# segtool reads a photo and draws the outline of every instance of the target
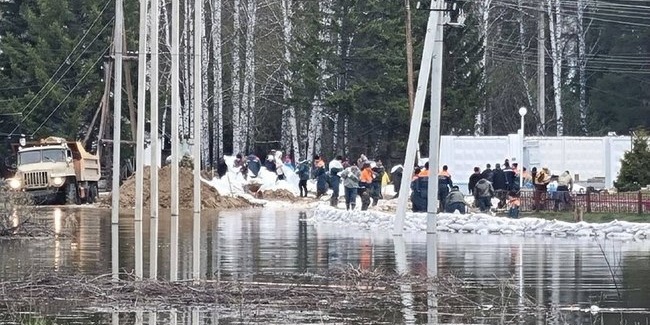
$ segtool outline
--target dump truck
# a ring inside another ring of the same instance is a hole
[[[26,192],[32,196],[37,203],[53,202],[67,204],[94,203],[98,196],[98,182],[101,176],[100,160],[98,156],[88,153],[80,142],[67,140],[63,138],[51,136],[40,140],[28,143],[22,143],[16,150],[17,155],[16,172],[13,178],[8,180],[8,184],[12,190]]]

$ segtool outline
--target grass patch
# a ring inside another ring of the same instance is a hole
[[[628,213],[584,213],[583,221],[593,223],[607,223],[615,220],[642,223],[650,222],[650,215],[646,214]],[[574,222],[574,215],[572,211],[562,212],[544,211],[542,212],[521,212],[519,217],[532,217],[550,220],[556,220],[570,222]]]

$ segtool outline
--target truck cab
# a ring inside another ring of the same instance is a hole
[[[98,192],[97,184],[100,178],[100,165],[98,157],[87,152],[79,142],[69,141],[56,137],[49,137],[36,142],[30,143],[17,148],[16,174],[8,183],[13,190],[27,192],[38,202],[47,202],[54,201],[69,204],[77,204],[82,202],[91,203],[95,202]]]

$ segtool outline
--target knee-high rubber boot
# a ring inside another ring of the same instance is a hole
[[[369,194],[366,192],[364,192],[361,196],[362,205],[361,209],[362,211],[366,211],[370,205],[371,202]]]

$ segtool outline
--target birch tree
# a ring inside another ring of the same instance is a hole
[[[190,53],[193,53],[193,44],[192,40],[193,30],[193,19],[191,0],[185,0],[183,4],[184,14],[184,19],[182,24],[181,43],[181,54],[180,66],[181,71],[180,75],[183,92],[182,99],[183,105],[179,112],[179,119],[181,122],[181,132],[178,132],[182,138],[189,139],[191,134],[193,134],[193,129],[191,123],[192,119],[190,118],[192,115],[190,108],[193,107],[192,100],[192,82],[193,61]]]
[[[240,68],[241,64],[240,59],[241,42],[240,37],[241,22],[240,21],[240,0],[234,0],[233,13],[233,37],[232,60],[231,86],[232,90],[232,117],[233,149],[234,154],[240,153],[243,149],[243,126],[241,121],[240,76]]]
[[[490,25],[490,15],[493,5],[491,0],[481,0],[478,4],[478,14],[480,18],[479,23],[479,36],[482,41],[483,51],[483,55],[480,63],[482,72],[483,74],[481,79],[482,89],[485,89],[488,81],[487,68],[487,59],[489,56],[490,51],[488,46]],[[488,107],[487,100],[484,100],[483,107],[480,108],[478,114],[476,114],[475,123],[475,135],[478,136],[485,134],[484,126],[486,122],[486,118]],[[484,91],[484,98],[487,98],[487,94]]]
[[[578,67],[579,89],[579,117],[580,129],[583,135],[588,135],[587,120],[587,100],[586,95],[587,79],[586,75],[587,59],[587,55],[586,36],[588,28],[585,27],[585,23],[584,14],[588,6],[588,0],[577,0],[577,7],[576,16],[578,24],[577,23],[578,53]]]
[[[553,93],[556,116],[556,122],[557,128],[556,135],[561,137],[564,133],[563,117],[562,102],[562,67],[563,51],[562,36],[563,20],[561,6],[561,0],[547,0],[547,11],[549,18],[549,28],[551,51],[551,58],[553,70]]]
[[[203,96],[202,97],[201,108],[202,112],[201,125],[201,134],[203,135],[200,140],[201,142],[201,156],[202,166],[210,166],[211,157],[210,152],[211,129],[210,124],[211,125],[210,115],[208,101],[209,103],[208,88],[208,68],[209,64],[208,39],[205,35],[208,34],[201,30],[201,60],[202,64],[201,71],[201,79],[202,81],[200,85],[195,85],[195,87],[201,87]],[[203,10],[200,16],[205,27],[206,15],[205,6],[202,6]],[[214,162],[216,166],[217,160],[215,160]]]
[[[522,84],[523,84],[527,101],[528,107],[533,107],[533,100],[528,77],[527,70],[527,41],[525,25],[526,12],[525,11],[522,4],[523,0],[517,0],[517,2],[519,13],[517,18],[517,22],[519,26],[519,48],[521,57],[520,66],[520,73]]]
[[[291,148],[293,152],[294,158],[297,162],[296,156],[301,155],[298,139],[298,127],[295,107],[292,102],[293,92],[293,75],[291,69],[292,60],[291,49],[291,45],[293,42],[293,25],[292,21],[293,13],[293,0],[281,0],[282,9],[284,46],[284,58],[283,91],[283,99],[286,109],[283,110],[283,114],[281,136],[281,143],[284,148]]]
[[[247,21],[245,59],[244,81],[242,93],[241,123],[244,126],[240,144],[240,148],[243,148],[247,152],[254,141],[253,136],[255,125],[254,119],[255,113],[255,37],[256,15],[257,7],[256,0],[248,0],[247,13]]]
[[[324,99],[327,93],[326,83],[329,79],[329,75],[327,69],[328,64],[325,55],[325,50],[321,45],[319,63],[319,81],[320,89],[314,95],[311,105],[312,107],[308,134],[307,155],[311,155],[321,153],[322,147],[323,121]],[[321,44],[328,44],[331,40],[331,36],[329,30],[332,2],[331,0],[326,0],[318,3],[319,7],[319,13],[321,16],[321,28],[319,34],[319,39]]]
[[[213,77],[214,79],[212,92],[214,105],[213,112],[213,161],[217,162],[224,151],[224,144],[223,137],[224,133],[223,116],[223,72],[222,49],[221,37],[222,23],[222,9],[221,0],[213,0],[210,2],[211,8],[211,15],[212,21],[210,34],[212,47],[212,57]]]

